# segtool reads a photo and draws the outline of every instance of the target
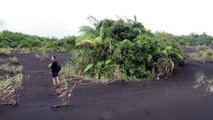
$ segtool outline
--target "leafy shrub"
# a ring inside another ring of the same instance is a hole
[[[167,76],[171,74],[174,68],[179,67],[184,61],[183,57],[183,53],[179,45],[176,40],[172,38],[165,33],[160,33],[154,34],[149,31],[145,29],[143,25],[137,21],[127,20],[126,21],[121,19],[116,21],[107,19],[100,21],[96,21],[97,23],[93,24],[93,27],[85,26],[81,27],[81,31],[82,35],[76,39],[76,46],[72,53],[72,63],[69,64],[72,70],[72,74],[81,75],[97,79],[108,80],[112,80],[116,79],[121,80],[144,79],[150,79],[156,77],[163,76]]]

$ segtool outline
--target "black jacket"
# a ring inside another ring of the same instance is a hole
[[[54,61],[51,66],[51,70],[52,68],[51,72],[58,72],[58,67],[59,65],[57,61]]]

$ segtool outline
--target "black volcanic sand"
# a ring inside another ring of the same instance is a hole
[[[129,82],[129,84],[121,83],[114,83],[106,85],[102,84],[95,84],[77,85],[73,92],[73,96],[71,104],[69,107],[51,108],[58,103],[57,97],[51,85],[51,78],[47,66],[51,61],[42,62],[35,58],[35,54],[24,55],[14,54],[19,58],[20,62],[25,68],[25,74],[30,74],[30,78],[27,84],[28,90],[21,93],[19,105],[17,107],[5,105],[0,106],[0,120],[213,120],[213,96],[210,94],[205,94],[206,86],[198,89],[193,89],[194,82],[196,78],[203,74],[210,78],[213,78],[213,64],[209,63],[201,64],[194,62],[188,60],[184,67],[182,69],[175,71],[173,76],[165,80],[153,80],[147,81]],[[58,57],[61,64],[70,58],[70,55],[66,53],[54,53]],[[193,51],[193,49],[185,49],[187,60],[188,58],[187,54]]]

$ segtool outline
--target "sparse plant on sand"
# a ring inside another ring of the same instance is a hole
[[[204,45],[205,46],[200,46],[198,47],[196,52],[189,54],[191,60],[193,60],[201,63],[212,62],[213,62],[213,50],[210,48]]]
[[[19,101],[19,95],[17,93],[20,89],[21,91],[22,86],[23,74],[19,73],[12,77],[7,76],[7,75],[0,78],[0,104],[4,104],[17,105],[18,101]]]
[[[207,79],[206,76],[202,75],[196,80],[195,79],[195,83],[194,88],[198,88],[206,84],[207,83]]]
[[[61,102],[59,106],[69,106],[71,101],[69,100],[71,100],[72,92],[76,85],[76,84],[75,82],[71,82],[64,79],[62,79],[62,85],[58,88],[56,90],[57,95],[58,93],[58,98]]]
[[[10,49],[6,48],[0,48],[0,55],[10,55],[11,53]]]
[[[22,73],[24,68],[23,67],[22,65],[9,65],[9,63],[5,64],[0,65],[0,70],[10,73],[14,74],[18,73]]]
[[[59,52],[63,53],[68,51],[67,50],[67,49],[63,47],[60,47],[59,50]]]
[[[208,79],[206,76],[202,75],[195,81],[195,83],[193,87],[195,88],[199,88],[205,85],[207,85],[206,91],[204,92],[208,93],[212,93],[213,91],[213,79]]]
[[[24,48],[20,49],[20,54],[28,54],[32,51],[28,48]]]
[[[10,59],[9,57],[10,63],[15,64],[19,64],[19,59],[18,61],[17,57],[11,57]]]
[[[49,54],[44,51],[42,51],[40,52],[35,55],[36,57],[37,58],[41,60],[42,61],[48,60],[49,58]]]

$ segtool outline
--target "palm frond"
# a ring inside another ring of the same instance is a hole
[[[93,16],[88,16],[88,18],[87,18],[91,25],[94,25],[92,26],[96,27],[98,22],[100,22]]]
[[[84,33],[95,33],[95,29],[90,26],[82,26],[81,25],[80,30],[79,32]]]

